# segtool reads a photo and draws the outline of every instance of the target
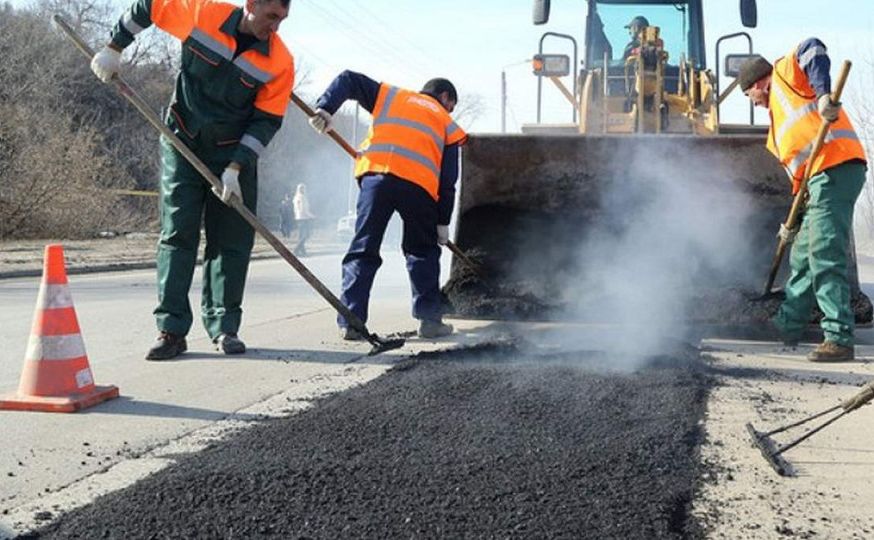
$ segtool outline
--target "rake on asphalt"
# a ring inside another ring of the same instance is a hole
[[[794,476],[795,471],[793,466],[783,457],[784,453],[849,413],[859,408],[874,399],[874,381],[870,381],[853,396],[845,400],[840,404],[796,422],[765,432],[757,431],[751,423],[747,423],[746,427],[751,436],[754,443],[770,466],[781,476]],[[783,445],[776,442],[771,436],[802,425],[838,410],[842,411],[813,428],[803,435]]]

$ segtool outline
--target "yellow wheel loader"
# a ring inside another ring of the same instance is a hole
[[[753,52],[751,35],[742,31],[722,37],[716,43],[716,74],[707,67],[702,0],[588,0],[582,63],[574,36],[546,31],[531,64],[538,83],[536,124],[522,126],[522,134],[473,134],[462,153],[462,176],[455,234],[457,246],[480,264],[479,274],[455,258],[444,294],[455,316],[486,319],[571,320],[644,323],[655,318],[721,326],[757,326],[774,314],[780,298],[758,303],[752,299],[759,295],[777,245],[776,233],[789,212],[792,196],[787,175],[765,146],[767,127],[754,125],[751,105],[748,124],[721,124],[719,111],[734,85],[719,91],[720,62],[731,76]],[[854,261],[849,272],[857,323],[871,322],[871,301],[860,292]],[[542,100],[565,108],[570,123],[542,123]],[[756,0],[741,0],[740,19],[746,27],[756,27]],[[745,40],[747,53],[720,56],[720,48],[729,40]],[[549,0],[535,1],[534,24],[549,22]],[[777,282],[782,283],[788,271],[786,263]],[[747,115],[747,102],[734,111]]]

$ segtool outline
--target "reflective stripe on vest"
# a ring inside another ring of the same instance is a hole
[[[124,15],[122,19],[122,24],[126,30],[135,36],[144,30],[140,25],[133,21],[131,12],[127,11]]]
[[[793,176],[799,175],[803,175],[805,170],[801,167],[805,165],[812,151],[814,143],[809,143],[796,155],[788,165],[788,169],[793,172]],[[852,130],[834,130],[828,132],[824,140],[824,144],[836,141],[852,141],[859,143],[859,139],[856,133]]]
[[[769,104],[772,122],[767,147],[782,163],[793,182],[793,192],[797,192],[806,169],[815,139],[823,120],[819,114],[815,94],[793,52],[775,63],[772,74]],[[837,120],[831,124],[820,153],[816,156],[811,172],[812,176],[838,164],[854,159],[865,159],[864,150],[847,115],[842,109]],[[803,62],[810,62],[812,58],[826,52],[815,48],[804,55]]]
[[[381,109],[380,114],[374,119],[373,123],[374,127],[389,125],[397,125],[407,127],[421,132],[431,137],[442,154],[444,144],[444,138],[429,126],[420,122],[403,118],[395,117],[389,117],[388,112],[391,108],[397,95],[398,89],[393,86],[388,92],[384,104]],[[428,160],[423,155],[423,159]]]
[[[356,163],[355,175],[359,177],[369,172],[389,173],[421,186],[434,200],[439,200],[439,181],[443,151],[447,144],[457,144],[463,142],[467,135],[454,122],[439,102],[428,96],[383,84],[380,89],[375,108],[373,122],[367,139],[362,146],[362,152]]]

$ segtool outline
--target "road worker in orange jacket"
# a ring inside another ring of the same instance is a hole
[[[431,79],[419,93],[375,81],[359,73],[345,71],[336,78],[318,101],[316,115],[309,121],[316,131],[323,133],[331,129],[331,117],[347,99],[354,99],[373,115],[373,124],[356,161],[355,174],[360,183],[355,233],[342,265],[342,301],[363,321],[367,320],[370,291],[376,273],[382,262],[379,252],[389,219],[397,211],[403,220],[403,248],[413,293],[413,317],[420,321],[418,333],[421,338],[436,338],[450,334],[454,328],[442,322],[439,288],[439,245],[445,245],[449,238],[448,227],[452,213],[458,170],[458,147],[466,141],[467,135],[449,116],[459,100],[454,85],[446,79]],[[364,338],[339,316],[340,335],[345,340],[359,340]]]
[[[818,306],[824,315],[821,324],[825,340],[807,357],[812,361],[848,361],[854,359],[854,314],[851,306],[848,274],[850,241],[854,206],[865,180],[867,163],[863,147],[845,111],[831,99],[830,61],[825,45],[815,37],[806,40],[772,65],[760,56],[745,63],[739,73],[739,86],[754,104],[769,109],[771,123],[767,147],[783,164],[792,183],[793,193],[797,192],[805,172],[818,130],[824,121],[830,124],[823,148],[814,159],[808,186],[808,202],[799,228],[794,231],[781,227],[780,236],[793,244],[790,255],[791,274],[785,288],[786,297],[773,321],[788,342],[797,341],[808,324],[814,306]]]
[[[255,231],[227,203],[233,197],[239,198],[252,212],[257,208],[257,160],[281,125],[294,83],[293,57],[275,32],[287,16],[290,0],[246,0],[244,7],[216,0],[136,0],[114,27],[110,43],[94,56],[91,70],[106,83],[119,71],[122,52],[142,30],[153,24],[182,41],[181,67],[167,115],[166,124],[222,181],[223,189],[213,195],[201,175],[165,140],[161,139],[162,173],[160,184],[161,235],[157,252],[158,304],[154,311],[160,336],[145,357],[150,360],[170,359],[187,350],[186,338],[193,318],[188,296],[197,256],[202,223],[206,234],[201,312],[205,328],[218,349],[227,354],[243,353],[246,347],[238,336],[244,287]]]

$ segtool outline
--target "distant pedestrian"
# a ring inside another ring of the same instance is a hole
[[[294,225],[293,216],[292,200],[291,195],[287,193],[280,203],[279,213],[280,223],[280,230],[283,238],[288,239],[292,230]]]
[[[293,251],[296,255],[301,256],[307,255],[305,244],[310,236],[312,224],[315,217],[311,211],[306,191],[306,184],[298,184],[293,201],[293,205],[295,222],[298,232],[298,236],[297,243]]]

